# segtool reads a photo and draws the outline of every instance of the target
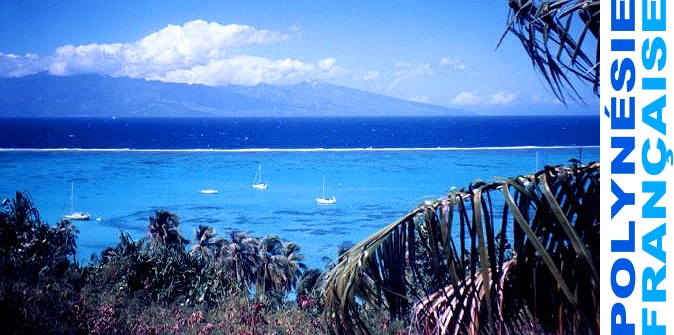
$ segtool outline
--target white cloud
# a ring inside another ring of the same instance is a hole
[[[380,72],[378,71],[367,71],[362,77],[361,79],[364,81],[370,81],[378,79],[380,75]]]
[[[475,92],[471,92],[463,91],[458,94],[452,99],[451,103],[456,104],[475,104],[479,103],[481,99],[480,98]]]
[[[405,62],[401,61],[396,64],[396,71],[395,78],[391,84],[390,83],[389,89],[393,88],[402,82],[409,79],[417,77],[424,77],[433,76],[434,72],[430,65],[427,63]]]
[[[202,63],[212,59],[220,59],[234,51],[237,47],[256,44],[265,44],[282,40],[288,37],[281,34],[265,30],[259,30],[249,26],[236,24],[222,25],[216,22],[207,22],[200,20],[186,22],[183,26],[170,25],[163,29],[147,36],[134,44],[141,61],[157,63],[184,64]]]
[[[212,86],[229,84],[250,86],[262,83],[273,84],[279,84],[296,83],[313,79],[329,79],[341,73],[340,68],[334,65],[334,61],[330,59],[321,60],[315,64],[307,64],[296,60],[288,59],[273,61],[262,57],[241,55],[237,55],[226,59],[214,60],[205,64],[186,69],[177,69],[160,76],[155,76],[148,78],[167,82],[198,83]]]
[[[517,97],[519,93],[513,93],[499,92],[491,95],[485,94],[479,94],[473,91],[462,91],[455,96],[451,101],[452,104],[473,105],[481,104],[496,105],[507,105],[513,102]]]
[[[129,50],[129,45],[116,43],[118,44],[92,44],[75,47],[76,46],[68,45],[57,48],[55,54],[50,57],[48,69],[50,73],[57,75],[68,75],[80,73],[89,73],[118,74],[120,67],[126,62],[123,57],[125,50]]]
[[[401,61],[396,64],[396,75],[399,77],[407,77],[430,76],[434,74],[434,73],[431,67],[428,63],[424,63],[406,62]]]
[[[327,58],[318,61],[318,66],[322,69],[329,69],[333,67],[336,62],[336,59],[334,58]]]
[[[46,70],[47,62],[43,59],[34,54],[27,54],[23,56],[12,54],[7,54],[0,52],[0,77],[21,77]]]
[[[553,96],[554,97],[544,97],[540,94],[537,93],[531,96],[531,103],[536,104],[548,104],[559,105],[563,105],[563,104],[560,100]]]
[[[514,101],[514,100],[518,95],[518,93],[514,93],[498,92],[490,97],[490,99],[486,102],[489,104],[501,105],[505,105],[509,104]]]
[[[427,103],[431,103],[429,95],[422,95],[420,96],[413,96],[408,98],[407,100],[414,102]]]
[[[65,75],[87,72],[106,74],[117,76],[146,77],[161,76],[171,71],[205,65],[214,60],[221,60],[239,52],[237,48],[249,45],[270,43],[283,40],[287,37],[278,33],[265,30],[259,30],[249,26],[236,24],[222,25],[218,23],[196,20],[187,22],[183,26],[170,25],[133,43],[93,44],[78,46],[66,45],[57,49],[50,70],[52,74]]]
[[[466,66],[461,59],[457,56],[455,57],[443,57],[440,61],[440,66],[443,67],[447,67],[447,66],[460,70],[466,69]]]
[[[274,60],[242,53],[240,49],[252,45],[268,44],[285,40],[288,36],[277,32],[261,30],[245,25],[234,24],[222,25],[218,23],[197,20],[187,22],[181,26],[170,25],[133,43],[93,44],[76,46],[68,45],[57,48],[53,55],[46,57],[36,57],[39,61],[31,60],[34,64],[29,66],[31,59],[16,59],[19,56],[0,54],[0,75],[20,76],[47,70],[54,75],[70,75],[82,73],[95,73],[114,76],[123,76],[176,82],[215,85],[235,84],[244,85],[255,85],[261,83],[271,83],[278,84],[299,82],[314,79],[327,79],[343,75],[347,71],[336,64],[337,60],[329,57],[322,59],[315,63],[305,63],[299,60],[289,59]]]

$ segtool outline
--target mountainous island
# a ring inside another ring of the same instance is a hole
[[[170,83],[123,77],[111,77],[92,74],[69,76],[58,76],[43,73],[29,76],[14,78],[0,78],[0,113],[5,117],[213,117],[234,116],[238,117],[253,116],[337,116],[384,115],[388,116],[405,115],[467,115],[467,112],[428,104],[404,100],[336,85],[314,82],[307,82],[290,85],[275,85],[261,84],[254,86],[210,86],[195,84]]]

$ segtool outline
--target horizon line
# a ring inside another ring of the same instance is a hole
[[[421,147],[407,148],[403,147],[377,148],[372,147],[356,148],[255,148],[233,149],[149,149],[127,148],[0,148],[0,152],[163,152],[186,153],[245,153],[268,152],[385,152],[408,151],[463,151],[504,150],[521,150],[544,149],[599,149],[600,145],[570,145],[566,146],[560,145],[558,146],[504,146],[500,147],[496,146],[480,147]]]

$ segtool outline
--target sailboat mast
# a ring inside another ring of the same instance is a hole
[[[538,172],[539,168],[539,150],[536,150],[536,160],[535,164],[536,164],[535,168],[535,172]]]
[[[71,191],[70,200],[71,204],[70,209],[71,213],[74,212],[74,182],[71,181]]]

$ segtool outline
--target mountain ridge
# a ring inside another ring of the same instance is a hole
[[[124,77],[112,77],[93,74],[86,74],[71,76],[56,76],[44,73],[15,78],[0,78],[0,112],[6,117],[113,117],[181,117],[310,116],[399,116],[422,115],[471,115],[467,112],[418,102],[414,102],[326,83],[310,82],[288,85],[259,84],[255,86],[209,86],[198,84],[171,83]]]

